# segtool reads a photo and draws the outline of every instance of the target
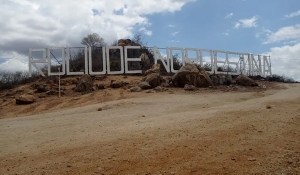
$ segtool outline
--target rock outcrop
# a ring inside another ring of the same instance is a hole
[[[76,92],[85,92],[91,90],[93,86],[93,82],[91,77],[89,75],[85,74],[83,75],[79,78],[79,79],[75,89]]]
[[[151,73],[153,74],[148,74],[145,79],[145,82],[148,82],[151,87],[152,88],[156,88],[154,87],[160,86],[162,80],[159,73]]]
[[[16,104],[20,105],[23,104],[30,104],[35,102],[35,97],[33,95],[23,94],[24,95],[20,95],[20,96],[16,98]]]
[[[130,88],[130,92],[141,92],[142,90],[140,87],[136,86]]]
[[[148,75],[153,73],[157,73],[160,74],[160,64],[154,64],[151,69],[148,70],[143,74],[147,76]]]
[[[139,87],[144,90],[147,89],[151,89],[151,87],[149,83],[145,81],[141,82],[138,84],[138,88]]]
[[[45,84],[43,85],[38,85],[35,92],[37,93],[41,93],[49,91],[51,89]]]
[[[112,80],[110,86],[112,88],[119,88],[124,86],[128,84],[127,82],[116,80]]]
[[[204,69],[196,67],[198,66],[189,63],[184,66],[181,67],[176,74],[172,77],[171,81],[174,87],[184,87],[186,84],[195,86],[196,87],[207,87],[212,86],[212,82],[209,76]]]
[[[142,53],[140,57],[141,58],[141,62],[145,64],[150,64],[150,60],[147,54],[146,53]]]
[[[105,85],[103,84],[98,84],[96,85],[97,89],[105,89]]]
[[[164,89],[160,86],[158,86],[154,88],[155,91],[160,92],[164,91]]]
[[[258,86],[258,84],[253,80],[247,76],[245,75],[240,75],[235,79],[236,83],[236,84],[244,86]]]
[[[121,47],[128,46],[141,46],[141,45],[129,39],[119,39],[118,42],[118,46],[123,46]]]

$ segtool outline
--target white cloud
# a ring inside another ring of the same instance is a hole
[[[262,41],[264,40],[262,38],[271,34],[273,32],[270,30],[265,28],[264,27],[261,31],[256,33],[255,36],[257,38],[261,40]]]
[[[148,36],[151,36],[153,34],[151,30],[148,30],[144,27],[143,27],[138,30]]]
[[[41,48],[51,46],[79,46],[82,38],[91,33],[97,33],[104,38],[107,43],[111,43],[116,39],[132,37],[133,32],[136,27],[147,35],[151,35],[152,31],[148,30],[149,22],[147,16],[152,14],[179,11],[185,4],[197,0],[146,0],[142,1],[138,0],[100,0],[96,1],[92,0],[79,1],[67,0],[62,1],[60,0],[12,0],[1,3],[0,18],[0,58],[2,58],[2,53],[15,52],[21,53],[31,48]]]
[[[168,25],[168,27],[173,28],[176,26],[174,25],[170,25],[172,24]]]
[[[271,48],[269,52],[263,54],[266,55],[271,55],[272,71],[273,74],[282,75],[292,78],[298,81],[300,81],[300,68],[299,70],[300,60],[299,56],[300,54],[300,42],[298,42],[298,43],[291,46],[290,45],[286,45],[281,47],[275,47]]]
[[[237,21],[239,22],[236,22],[234,28],[238,28],[241,27],[246,28],[257,27],[257,24],[258,16],[253,16],[252,18],[246,19],[241,19]]]
[[[283,42],[284,45],[295,44],[299,42],[300,41],[294,40],[290,41]]]
[[[226,16],[224,17],[227,19],[228,19],[232,17],[233,15],[233,13],[230,13]]]
[[[169,42],[177,42],[178,43],[180,41],[176,40],[172,40]]]
[[[177,31],[172,33],[171,32],[172,36],[176,36],[179,32],[180,31]]]
[[[14,72],[15,71],[19,71],[28,70],[28,58],[26,59],[25,60],[23,56],[23,60],[22,58],[16,59],[10,59],[1,64],[0,65],[0,71],[10,71]]]
[[[266,44],[278,42],[282,41],[286,41],[294,43],[299,41],[300,39],[300,24],[296,24],[298,25],[284,27],[280,28],[277,32],[273,32],[269,30],[265,30],[264,33],[265,34],[267,38],[266,39],[263,43]]]
[[[292,13],[291,13],[287,15],[284,15],[285,18],[290,18],[295,17],[300,15],[300,10],[297,11]]]
[[[229,30],[227,30],[227,31],[223,33],[223,35],[228,36],[229,34]]]

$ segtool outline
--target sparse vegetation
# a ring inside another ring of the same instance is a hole
[[[29,78],[29,72],[27,71],[19,71],[15,72],[5,71],[1,71],[0,74],[0,90],[9,89],[11,89],[23,84],[32,82],[39,78],[41,76],[37,73],[33,73],[31,78],[30,76]]]
[[[211,71],[212,69],[212,67],[210,63],[206,63],[205,65],[204,63],[204,69],[207,71]]]
[[[217,71],[222,72],[235,72],[237,71],[234,67],[226,65],[222,66],[218,66],[217,68]],[[205,63],[203,66],[206,71],[211,71],[212,69],[212,65],[209,63]]]
[[[275,74],[271,75],[273,76],[267,76],[266,79],[268,81],[277,82],[292,83],[297,83],[294,79],[287,77],[283,75],[282,76]]]

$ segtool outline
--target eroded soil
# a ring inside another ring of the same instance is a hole
[[[4,115],[0,121],[0,174],[181,174],[300,174],[300,84],[288,84],[283,88],[247,92],[220,90],[200,90],[196,92],[188,92],[173,89],[158,93],[128,93],[125,89],[122,97],[120,91],[114,90],[105,92],[115,95],[107,96],[108,100],[101,101],[99,94],[106,93],[101,91],[74,97],[62,97],[59,103],[56,97],[47,102],[54,107],[47,111],[42,111],[47,108],[38,105],[46,105],[46,102],[35,103],[37,111],[32,111],[26,106],[20,106],[25,111],[20,112],[17,105],[14,112],[11,104],[6,101],[12,112]],[[77,104],[70,105],[73,100]],[[8,110],[2,106],[2,111]],[[87,99],[91,101],[89,106]],[[102,107],[102,111],[97,110]]]

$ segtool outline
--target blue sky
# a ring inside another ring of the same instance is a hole
[[[27,70],[28,55],[24,54],[30,48],[41,48],[53,46],[60,47],[66,47],[79,46],[81,39],[87,35],[95,32],[104,38],[106,42],[110,43],[117,39],[131,37],[138,31],[144,33],[147,46],[195,48],[212,49],[259,54],[271,55],[273,73],[288,76],[300,81],[300,4],[300,0],[170,0],[100,0],[96,1],[90,0],[83,1],[79,3],[72,0],[61,1],[57,0],[21,0],[12,0],[2,4],[3,8],[0,12],[0,70]],[[62,7],[68,7],[62,11]]]
[[[272,1],[250,0],[245,1],[239,0],[223,1],[225,0],[216,0],[214,1],[199,1],[186,4],[181,11],[173,13],[154,14],[149,16],[149,21],[152,25],[148,28],[154,33],[152,35],[145,38],[149,46],[158,45],[161,47],[168,46],[191,47],[215,49],[248,52],[259,54],[269,51],[270,47],[278,46],[282,46],[283,42],[267,44],[263,44],[261,40],[265,37],[257,38],[256,35],[266,29],[270,30],[274,32],[283,27],[294,25],[300,22],[300,15],[296,17],[283,20],[284,15],[300,10],[300,0],[291,0],[287,1],[281,0]],[[246,28],[234,28],[235,24],[241,19],[249,19],[254,16],[257,16],[257,26]],[[225,17],[230,14],[234,14],[229,18]],[[172,27],[167,26],[172,25]],[[172,35],[173,32],[175,36]]]

